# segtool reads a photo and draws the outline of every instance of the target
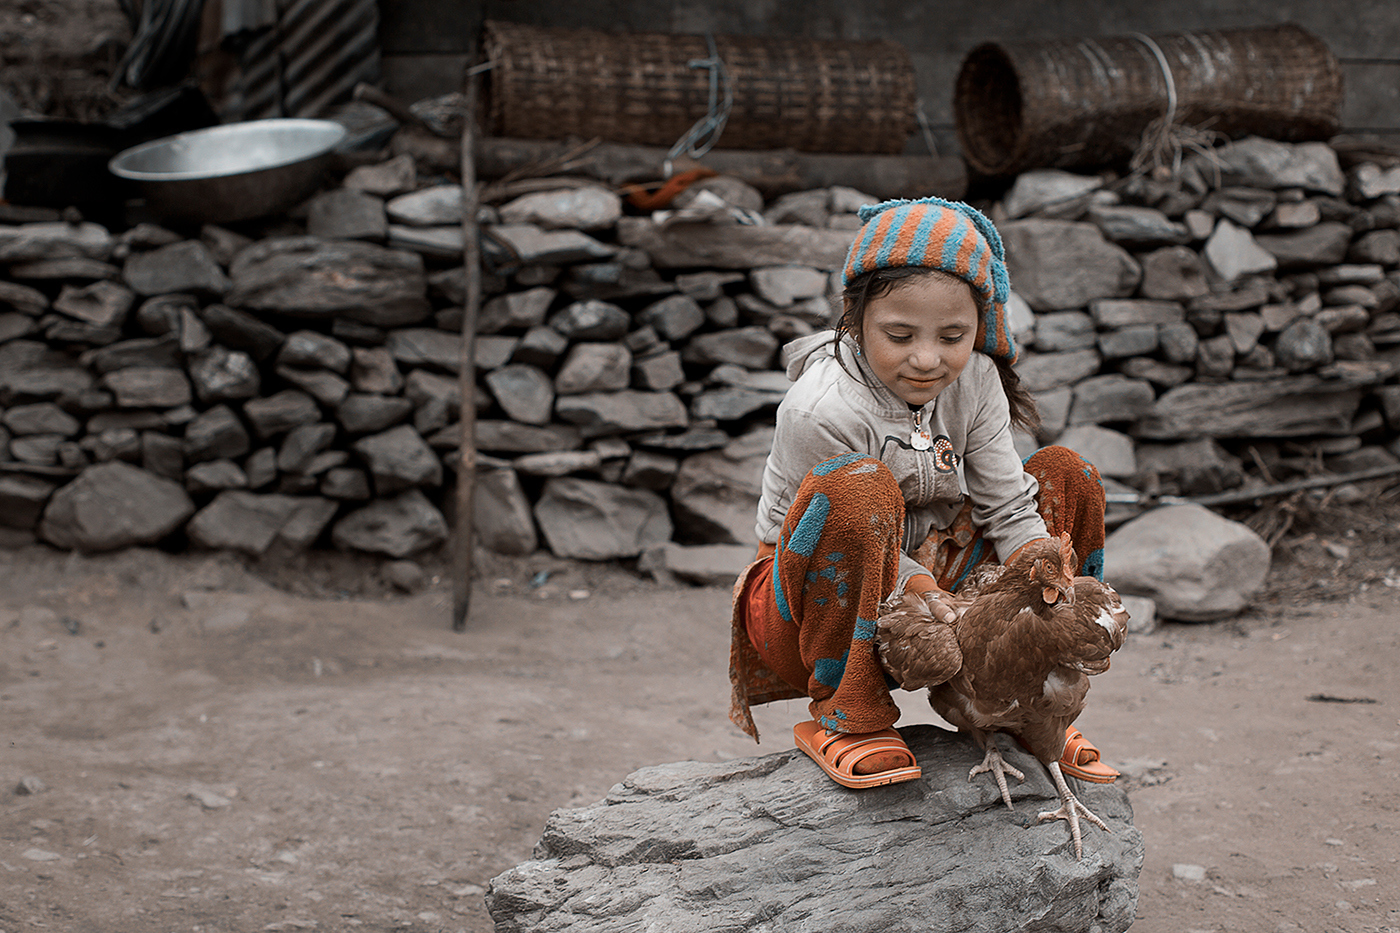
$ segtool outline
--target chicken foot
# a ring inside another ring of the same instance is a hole
[[[985,754],[982,762],[970,770],[968,780],[972,781],[978,774],[990,772],[994,775],[1002,797],[1008,809],[1014,810],[1005,774],[1013,775],[1019,781],[1024,781],[1024,773],[1005,762],[997,746],[994,734],[987,736],[984,743]]]
[[[1069,788],[1057,761],[1051,761],[1046,766],[1056,784],[1062,804],[1058,810],[1038,813],[1037,822],[1062,819],[1068,822],[1077,860],[1082,858],[1082,836],[1079,821],[1080,816],[1108,832],[1112,832],[1101,819],[1081,803]]]

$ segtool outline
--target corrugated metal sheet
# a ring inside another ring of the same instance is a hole
[[[356,83],[379,81],[378,0],[277,0],[278,24],[248,44],[240,56],[240,72],[221,103],[220,116],[225,122],[273,117],[315,117],[323,115],[332,105],[350,100]]]

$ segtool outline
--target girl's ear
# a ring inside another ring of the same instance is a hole
[[[846,318],[845,323],[844,333],[850,336],[855,345],[855,355],[860,356],[863,352],[863,335],[856,329],[852,328],[850,320]]]

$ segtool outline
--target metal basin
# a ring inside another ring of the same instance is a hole
[[[320,186],[333,150],[346,136],[346,128],[334,121],[307,119],[264,119],[195,130],[148,142],[122,151],[107,163],[112,174],[139,183],[148,209],[162,217],[218,224],[280,213],[310,196]]]

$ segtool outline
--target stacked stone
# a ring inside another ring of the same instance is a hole
[[[479,527],[488,546],[521,553],[536,547],[536,526],[555,554],[592,559],[632,556],[662,547],[667,565],[693,576],[706,571],[686,564],[698,554],[671,542],[719,546],[717,577],[729,572],[752,536],[759,480],[771,440],[773,413],[788,384],[778,356],[782,342],[830,325],[834,303],[832,270],[840,267],[861,206],[875,200],[845,187],[789,194],[767,205],[756,190],[730,177],[695,184],[662,212],[625,215],[617,196],[597,187],[525,194],[487,212],[486,256],[496,274],[479,323],[478,352],[486,386],[499,407],[477,422],[476,441],[489,468],[477,486]]]
[[[995,211],[1005,238],[1013,286],[1035,312],[1023,342],[1030,348],[1017,369],[1038,400],[1046,422],[1040,441],[1056,439],[1090,456],[1104,473],[1150,492],[1204,493],[1239,484],[1243,473],[1228,448],[1249,446],[1271,463],[1293,451],[1323,458],[1338,473],[1394,464],[1400,451],[1400,388],[1393,384],[1400,360],[1400,169],[1355,159],[1345,170],[1336,150],[1324,143],[1285,144],[1251,137],[1188,159],[1175,178],[1134,177],[1118,183],[1050,170],[1020,176]]]
[[[176,230],[145,222],[115,234],[94,223],[53,217],[0,226],[0,524],[14,544],[33,539],[86,552],[161,542],[262,554],[325,545],[402,558],[445,543],[458,454],[463,304],[461,189],[448,183],[419,187],[411,157],[351,171],[341,185],[261,228]],[[599,559],[634,556],[675,536],[674,514],[692,540],[740,540],[752,526],[752,504],[732,500],[736,483],[748,499],[786,380],[772,369],[781,340],[826,323],[829,276],[850,230],[806,230],[781,215],[785,202],[769,206],[767,231],[819,250],[808,267],[660,274],[645,251],[622,241],[627,222],[617,193],[590,186],[515,199],[486,210],[487,292],[475,346],[480,540],[503,553],[528,553],[538,547],[537,528],[559,555]],[[697,188],[690,196],[702,228],[730,206]],[[850,228],[854,201],[835,210]]]
[[[464,275],[460,187],[420,181],[411,155],[355,170],[288,216],[255,228],[177,231],[146,223],[118,233],[58,218],[0,226],[0,522],[14,537],[87,551],[166,541],[260,554],[327,545],[399,558],[444,544],[458,457]],[[867,195],[837,186],[772,199],[731,177],[695,183],[662,211],[641,212],[598,183],[542,179],[491,185],[481,212],[484,298],[475,341],[478,540],[496,551],[597,559],[638,557],[694,579],[723,579],[749,551],[761,472],[784,389],[781,344],[831,323],[838,271]],[[1056,440],[1082,450],[1107,476],[1159,493],[1238,483],[1241,472],[1221,443],[1306,440],[1345,467],[1395,461],[1400,389],[1393,382],[1400,339],[1400,170],[1369,162],[1342,168],[1333,148],[1245,139],[1187,165],[1174,180],[1117,180],[1040,171],[1025,174],[991,210],[1007,242],[1025,382],[1039,398],[1046,427],[1026,445]]]
[[[421,256],[368,243],[304,236],[271,236],[256,242],[222,229],[205,228],[196,239],[143,223],[115,237],[94,223],[50,221],[0,228],[0,261],[8,263],[7,281],[0,285],[0,402],[4,407],[0,523],[62,547],[95,550],[161,542],[181,530],[193,545],[260,554],[279,544],[297,551],[318,540],[335,519],[331,540],[351,548],[400,555],[444,542],[448,533],[442,515],[422,491],[442,485],[442,464],[423,434],[447,423],[457,382],[399,347],[419,333],[410,325],[431,317],[430,285],[444,276],[427,273]],[[417,364],[403,373],[396,354]]]

